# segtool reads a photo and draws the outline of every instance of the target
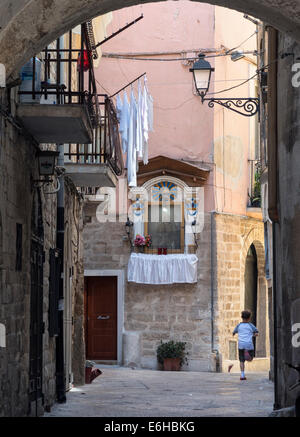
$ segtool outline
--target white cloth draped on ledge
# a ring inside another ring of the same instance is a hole
[[[185,283],[193,283],[197,282],[197,265],[198,259],[195,254],[182,254],[160,255],[152,255],[132,253],[129,260],[128,267],[128,281],[144,284],[162,284]]]

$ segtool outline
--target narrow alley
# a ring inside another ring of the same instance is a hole
[[[49,413],[45,413],[45,417],[206,417],[265,417],[271,414],[273,406],[273,384],[268,378],[267,372],[249,373],[246,381],[240,381],[237,373],[232,374],[200,372],[167,372],[119,367],[99,366],[103,373],[90,384],[74,388],[67,394],[67,402],[63,404],[55,404]],[[247,408],[245,409],[245,399],[247,399]]]
[[[300,78],[300,0],[190,0],[170,1],[139,0],[0,0],[0,419],[9,417],[36,418],[75,417],[96,417],[88,422],[106,422],[97,418],[142,417],[202,417],[211,417],[213,431],[217,417],[249,417],[252,424],[230,432],[253,432],[252,417],[300,417]]]

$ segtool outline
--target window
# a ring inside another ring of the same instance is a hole
[[[150,234],[152,242],[151,247],[147,247],[143,250],[149,254],[156,254],[161,252],[166,253],[163,249],[167,249],[167,254],[186,253],[195,253],[195,242],[194,235],[192,231],[191,224],[197,217],[197,197],[196,192],[197,188],[188,187],[178,179],[169,177],[168,179],[155,182],[158,180],[149,181],[146,187],[137,188],[134,197],[135,201],[132,206],[132,210],[134,215],[134,237],[138,234],[146,236]]]
[[[166,248],[173,253],[177,253],[184,252],[184,222],[183,207],[181,203],[168,202],[168,203],[159,202],[158,204],[154,203],[149,204],[145,224],[145,235],[151,235],[152,239],[152,245],[151,249],[155,252],[157,252],[158,248]]]

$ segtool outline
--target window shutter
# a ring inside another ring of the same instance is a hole
[[[59,334],[58,314],[59,314],[58,310],[59,296],[59,285],[60,263],[60,258],[58,250],[54,249],[50,249],[49,254],[50,273],[49,278],[49,334],[51,338]]]

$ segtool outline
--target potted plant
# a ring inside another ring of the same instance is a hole
[[[179,371],[183,363],[187,363],[187,358],[188,352],[185,351],[186,346],[186,342],[179,341],[175,342],[172,340],[165,343],[161,342],[157,348],[157,359],[160,364],[163,365],[164,370],[171,371]]]
[[[144,236],[139,234],[137,234],[135,239],[134,241],[134,245],[138,252],[144,252],[144,248],[147,247],[149,248],[150,247],[152,243],[151,236],[149,235]]]
[[[250,203],[252,207],[261,207],[261,170],[260,165],[257,165],[256,171],[255,174],[255,178],[253,192],[252,196],[250,196]]]

